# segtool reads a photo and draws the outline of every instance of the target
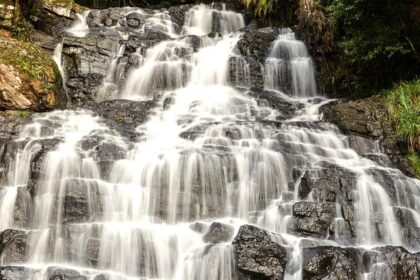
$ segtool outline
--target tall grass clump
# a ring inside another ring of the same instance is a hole
[[[397,135],[407,143],[409,150],[409,157],[408,157],[417,173],[420,177],[420,78],[412,82],[405,82],[400,84],[393,89],[385,92],[388,111],[392,121],[396,129]]]

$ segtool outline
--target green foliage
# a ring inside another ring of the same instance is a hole
[[[403,83],[391,90],[385,92],[386,96],[388,111],[394,123],[395,123],[398,135],[408,144],[410,149],[414,152],[420,152],[420,79],[415,80],[417,81]]]
[[[33,28],[32,24],[28,21],[24,19],[20,20],[12,26],[12,33],[13,37],[14,37],[21,40],[29,40],[29,35],[31,31]]]
[[[55,63],[46,52],[45,52],[39,47],[32,43],[9,38],[0,37],[0,64],[1,62],[15,67],[27,75],[39,81],[43,81],[46,86],[51,87],[55,87],[55,85],[49,85],[49,83],[55,81],[55,77],[60,77],[58,68]]]
[[[262,17],[266,16],[273,8],[273,0],[242,0],[245,5],[248,9],[250,9],[254,10],[255,15]]]
[[[413,79],[419,72],[420,59],[415,48],[420,42],[418,35],[420,31],[420,5],[413,0],[406,1],[390,0],[386,1],[378,0],[321,0],[320,4],[324,7],[330,21],[335,23],[337,32],[335,40],[338,54],[332,59],[337,65],[332,78],[338,82],[338,91],[345,91],[357,96],[364,95],[369,95],[380,89],[391,86],[395,81]]]
[[[408,158],[414,170],[417,177],[418,178],[420,178],[420,155],[417,153],[411,153]]]

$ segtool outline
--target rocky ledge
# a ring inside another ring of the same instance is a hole
[[[16,40],[12,38],[4,36],[0,38],[0,110],[23,110],[40,111],[51,110],[60,107],[66,103],[66,96],[63,89],[61,75],[55,63],[48,54],[38,47],[31,43]]]
[[[324,110],[325,119],[337,125],[345,134],[366,138],[372,140],[378,141],[384,153],[386,153],[396,167],[400,169],[406,174],[414,178],[416,174],[408,158],[408,149],[407,144],[396,135],[396,131],[392,126],[386,107],[384,98],[380,96],[373,96],[365,99],[347,101],[343,101],[329,105]]]

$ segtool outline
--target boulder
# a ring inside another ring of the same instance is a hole
[[[249,225],[245,225],[240,227],[238,234],[233,241],[236,265],[242,279],[273,279],[280,280],[284,278],[285,267],[288,257],[287,250],[283,247],[272,240],[267,232],[254,226]]]
[[[42,111],[50,110],[65,106],[66,102],[66,97],[63,89],[61,76],[56,64],[43,50],[29,42],[20,41],[10,38],[0,37],[0,110],[19,110]]]
[[[135,12],[131,12],[133,13],[129,13],[126,17],[126,22],[128,26],[134,28],[139,28],[143,23],[144,25],[145,20],[144,16],[142,14]]]
[[[48,278],[46,279],[51,280],[88,280],[88,276],[83,275],[78,271],[66,268],[54,267],[49,267],[46,273]]]
[[[203,240],[208,243],[215,243],[228,242],[232,237],[234,233],[234,228],[230,225],[217,222],[213,222],[210,226],[207,232],[203,235]]]
[[[90,100],[94,100],[102,84],[103,80],[107,74],[107,67],[119,48],[121,37],[117,34],[109,34],[109,36],[102,35],[91,31],[88,37],[78,38],[80,37],[65,36],[63,42],[63,67],[65,71],[67,79],[66,84],[67,91],[70,99],[74,104],[80,104]]]
[[[326,237],[328,233],[328,230],[335,216],[336,211],[335,207],[335,203],[321,203],[305,201],[296,202],[293,206],[293,215],[294,217],[293,230],[299,234],[304,235],[310,235],[320,237]]]
[[[406,174],[413,177],[417,174],[408,158],[408,148],[401,138],[397,136],[395,131],[390,124],[392,123],[388,116],[387,110],[385,106],[386,102],[382,96],[373,96],[365,99],[328,104],[323,110],[325,119],[335,124],[346,134],[359,136],[373,140],[378,140],[381,148],[394,164]]]
[[[20,230],[6,229],[0,233],[0,260],[2,264],[9,264],[22,263],[26,260],[27,254],[27,248],[28,236],[27,232]]]
[[[155,101],[134,101],[118,99],[113,100],[109,100],[101,102],[87,102],[80,105],[80,108],[91,110],[96,114],[105,119],[109,126],[118,131],[121,135],[133,140],[138,136],[135,131],[136,127],[146,121],[148,114],[155,104]],[[119,151],[117,153],[115,158],[118,158]],[[100,159],[104,157],[99,155]]]
[[[0,279],[3,280],[16,280],[29,279],[31,270],[29,268],[22,266],[3,266],[1,267],[0,268]]]
[[[387,246],[373,249],[374,250],[365,252],[363,257],[363,261],[366,267],[365,269],[370,272],[370,279],[375,280],[402,280],[411,279],[416,280],[420,279],[420,253],[411,253],[402,247]]]
[[[28,16],[36,29],[45,33],[49,35],[57,37],[63,34],[64,30],[73,24],[75,17],[76,19],[75,13],[82,13],[87,9],[75,3],[73,0],[34,0],[31,9],[27,9],[28,13],[27,17]]]
[[[361,270],[361,266],[360,262],[361,258],[361,253],[358,249],[350,248],[345,248],[325,246],[317,246],[319,247],[303,248],[303,260],[302,279],[306,280],[306,279],[351,280],[360,279]]]

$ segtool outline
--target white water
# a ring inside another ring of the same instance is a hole
[[[314,66],[311,58],[308,54],[306,47],[303,42],[296,40],[295,35],[290,28],[280,29],[280,34],[277,39],[273,44],[271,51],[265,65],[265,86],[267,89],[291,91],[292,94],[297,97],[317,96],[315,76]]]
[[[66,33],[76,37],[85,37],[89,32],[89,27],[87,23],[87,18],[90,12],[89,9],[82,14],[76,14],[76,18],[77,17],[72,26],[70,26],[67,30],[66,28]]]
[[[309,243],[313,245],[345,245],[349,240],[332,240],[298,237],[287,228],[292,219],[292,205],[298,201],[299,180],[295,183],[291,175],[293,167],[305,170],[319,169],[323,162],[333,163],[354,173],[357,179],[356,222],[357,239],[352,245],[366,247],[381,245],[409,245],[404,243],[392,207],[404,207],[413,212],[418,227],[420,183],[404,176],[394,169],[381,167],[349,148],[349,139],[328,123],[318,123],[322,118],[318,108],[330,100],[310,97],[317,95],[313,67],[303,43],[296,40],[290,30],[284,31],[274,43],[265,65],[265,81],[267,89],[284,91],[290,94],[288,101],[304,106],[291,118],[277,127],[274,121],[279,112],[258,103],[247,89],[235,89],[229,83],[229,58],[236,55],[235,46],[241,35],[238,31],[244,25],[241,15],[226,11],[219,11],[200,5],[193,8],[187,16],[182,35],[191,34],[202,35],[200,48],[195,53],[189,38],[176,34],[166,13],[160,12],[146,20],[146,26],[170,33],[172,38],[148,49],[138,68],[130,71],[124,90],[104,91],[100,99],[119,97],[138,100],[157,99],[157,105],[147,122],[135,129],[141,136],[132,144],[86,111],[57,111],[39,116],[21,132],[19,141],[30,141],[17,154],[6,183],[1,189],[0,208],[5,218],[0,221],[0,228],[22,228],[32,231],[28,261],[25,265],[35,270],[30,279],[46,279],[47,267],[64,266],[92,277],[103,274],[112,279],[235,279],[233,248],[228,241],[211,246],[203,241],[203,233],[193,230],[192,226],[199,220],[205,230],[214,220],[230,224],[236,233],[240,225],[251,223],[271,231],[273,240],[290,249],[290,259],[286,268],[286,279],[301,279],[302,247]],[[59,138],[59,145],[45,155],[31,203],[34,215],[30,224],[22,227],[15,223],[13,215],[18,188],[25,187],[30,175],[29,159],[36,155],[40,147],[36,141]],[[73,191],[84,193],[88,220],[66,222],[66,201]],[[116,145],[123,153],[123,159],[115,161],[109,170],[103,172],[95,149],[103,143]],[[397,202],[393,202],[381,184],[370,173],[377,168],[394,177],[395,183],[401,191]],[[118,66],[117,59],[125,51],[120,49],[104,82],[104,87],[121,84],[114,74]],[[92,148],[83,148],[84,139],[103,139]],[[86,250],[93,247],[98,249],[93,260]],[[210,38],[204,35],[214,31],[221,33],[220,37]],[[167,109],[162,105],[167,98],[173,99]],[[282,69],[282,60],[290,64],[290,68]],[[312,193],[305,200],[315,200],[316,194]],[[374,228],[379,225],[382,229],[379,234]],[[282,74],[288,77],[284,82]]]

